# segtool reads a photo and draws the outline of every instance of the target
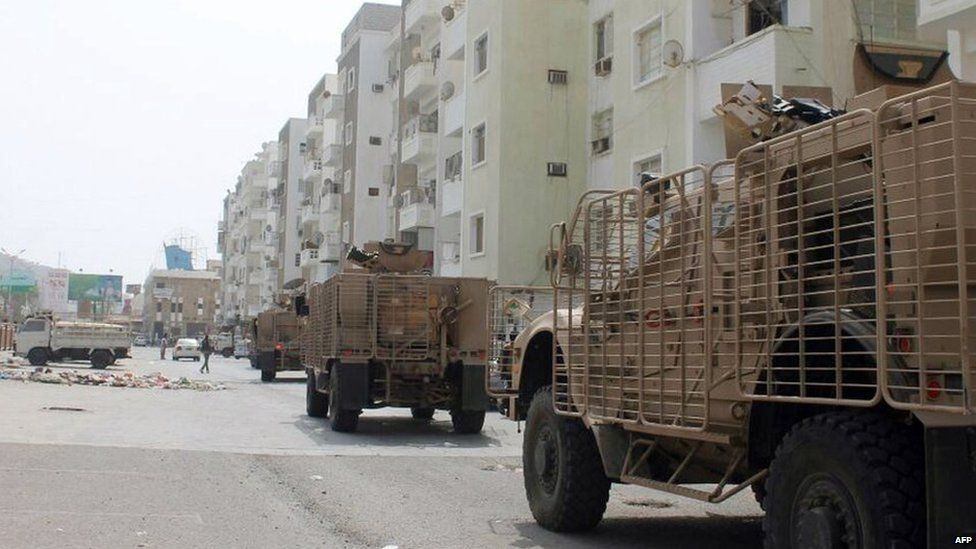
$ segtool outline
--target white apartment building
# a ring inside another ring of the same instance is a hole
[[[281,289],[285,283],[302,277],[301,264],[301,243],[303,239],[301,219],[302,201],[304,197],[303,179],[305,172],[304,153],[305,145],[306,119],[290,118],[279,132],[278,141],[279,160],[278,167],[278,185],[275,192],[278,207],[277,222],[278,240],[277,244],[278,266],[278,280],[275,289]]]
[[[949,53],[949,64],[954,74],[961,79],[976,82],[976,0],[919,0],[918,26],[920,35],[931,40],[946,40]]]
[[[300,218],[302,239],[300,257],[301,276],[309,283],[324,281],[337,272],[341,251],[341,186],[336,179],[336,163],[341,145],[336,141],[337,120],[326,115],[334,111],[336,99],[342,100],[343,95],[338,93],[338,77],[334,74],[326,74],[315,84],[308,97],[308,114],[305,137],[304,164]]]
[[[333,170],[341,191],[340,222],[340,239],[344,246],[359,245],[372,240],[383,240],[388,234],[387,218],[388,190],[392,177],[387,174],[390,155],[389,137],[393,126],[390,114],[391,96],[397,92],[388,85],[387,49],[392,30],[400,24],[400,7],[365,2],[343,32],[341,53],[337,60],[339,93],[332,94],[330,103],[323,106],[325,117],[335,120],[335,147],[323,156],[324,160]]]
[[[924,40],[916,33],[914,0],[853,0],[849,2],[822,2],[810,0],[754,0],[750,2],[723,0],[589,0],[589,113],[588,136],[590,161],[589,184],[595,188],[620,188],[635,184],[639,172],[671,172],[699,163],[713,162],[727,156],[723,123],[712,110],[723,99],[723,86],[730,93],[747,81],[771,86],[774,92],[790,95],[797,87],[831,105],[842,109],[850,98],[883,84],[918,85],[921,80],[892,78],[873,67],[869,59],[880,49],[895,47],[900,53],[879,55],[938,56],[945,40]],[[934,82],[949,75],[943,66],[930,79]]]
[[[469,2],[457,0],[408,0],[403,5],[403,32],[398,41],[400,67],[399,167],[396,171],[397,237],[435,251],[434,271],[440,275],[485,277],[509,284],[542,284],[547,279],[544,260],[550,224],[566,219],[586,183],[587,156],[585,147],[587,43],[580,39],[588,30],[586,3],[578,0]]]
[[[223,218],[218,227],[218,242],[222,255],[221,283],[222,322],[229,325],[247,318],[252,318],[272,302],[275,289],[274,284],[269,282],[269,273],[276,273],[276,241],[273,237],[271,219],[277,216],[273,201],[273,192],[277,184],[276,178],[272,177],[272,166],[277,160],[277,142],[270,142],[262,144],[262,151],[244,165],[234,190],[225,197]]]

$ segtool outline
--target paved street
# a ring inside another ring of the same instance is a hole
[[[274,384],[263,384],[246,360],[214,358],[210,376],[197,374],[199,363],[158,361],[158,349],[135,348],[135,357],[110,369],[208,379],[226,384],[227,390],[210,392],[55,385],[0,380],[0,517],[0,546],[5,547],[495,547],[757,547],[760,543],[760,511],[747,492],[720,506],[710,506],[630,486],[614,486],[606,519],[594,532],[574,536],[554,535],[536,526],[525,502],[520,465],[521,436],[515,424],[491,413],[481,437],[458,436],[451,432],[448,414],[439,412],[430,424],[416,422],[401,410],[367,411],[356,434],[333,433],[323,421],[304,416],[304,378],[286,373]]]

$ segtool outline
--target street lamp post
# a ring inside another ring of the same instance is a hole
[[[5,304],[5,315],[8,320],[12,319],[10,303],[12,299],[13,269],[15,260],[21,256],[27,249],[22,249],[18,252],[16,254],[8,251],[4,248],[0,248],[0,252],[1,252],[10,257],[7,285],[7,298]]]

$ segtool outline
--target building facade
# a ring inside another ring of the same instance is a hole
[[[306,120],[298,118],[290,118],[280,130],[278,138],[278,185],[275,191],[277,199],[278,264],[277,268],[278,280],[275,288],[280,289],[288,282],[301,277],[301,244],[303,237],[301,222],[301,211],[303,198]]]
[[[143,329],[156,341],[166,333],[170,338],[179,337],[198,337],[209,331],[213,332],[219,326],[221,317],[221,299],[220,294],[221,278],[218,271],[200,271],[170,270],[153,269],[144,283]]]

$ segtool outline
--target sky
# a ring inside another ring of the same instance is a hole
[[[0,2],[0,246],[14,252],[25,248],[24,259],[81,272],[122,274],[126,283],[142,283],[152,265],[163,267],[162,242],[180,232],[194,236],[210,258],[220,258],[215,236],[225,194],[233,187],[244,163],[260,150],[262,142],[274,140],[288,117],[305,117],[307,95],[324,72],[335,72],[341,33],[362,2],[355,0],[157,0],[35,0]],[[399,4],[399,0],[377,0],[382,3]]]

